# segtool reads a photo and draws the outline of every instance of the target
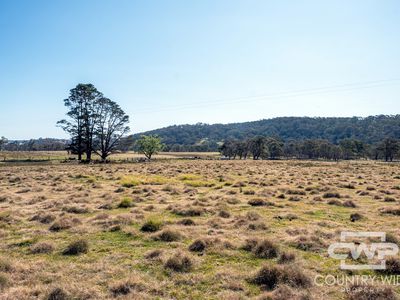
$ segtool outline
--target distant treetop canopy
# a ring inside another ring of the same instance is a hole
[[[387,137],[400,138],[400,115],[386,116],[388,115],[380,115],[363,118],[357,117],[336,117],[322,118],[318,117],[314,118],[308,117],[282,117],[250,122],[226,124],[217,124],[209,125],[200,123],[193,125],[176,125],[150,131],[134,135],[130,139],[137,140],[142,134],[149,135],[157,135],[162,139],[166,146],[166,150],[177,151],[217,151],[223,141],[230,139],[242,140],[258,136],[271,137],[275,136],[280,138],[284,141],[292,140],[323,139],[337,145],[342,140],[348,138],[356,139],[368,144],[375,144]]]

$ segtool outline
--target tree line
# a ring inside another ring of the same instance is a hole
[[[58,139],[48,138],[44,138],[25,140],[9,140],[3,137],[4,138],[0,138],[0,150],[9,151],[64,151],[69,143],[69,140]]]
[[[357,159],[368,158],[377,160],[380,159],[387,161],[392,161],[400,157],[400,140],[392,138],[386,138],[379,142],[371,145],[356,139],[344,139],[335,144],[323,139],[307,139],[298,141],[294,140],[284,141],[278,137],[270,137],[258,136],[244,140],[228,139],[220,146],[219,150],[223,156],[229,159],[244,159],[251,158],[255,160],[262,159],[281,159],[279,158],[314,159],[338,160],[341,159]]]
[[[225,124],[212,124],[212,125],[200,123],[192,125],[175,125],[146,132],[142,134],[155,134],[161,137],[166,146],[166,151],[218,151],[220,142],[229,139],[243,140],[260,136],[279,136],[283,141],[296,140],[298,141],[310,139],[317,139],[326,140],[334,144],[338,144],[342,140],[350,138],[359,140],[370,145],[380,142],[383,137],[400,138],[400,115],[378,115],[363,118],[357,117],[283,117],[249,122]],[[139,138],[140,134],[133,136],[133,140]]]

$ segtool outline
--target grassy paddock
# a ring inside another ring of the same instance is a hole
[[[51,296],[64,295],[66,299],[110,299],[114,298],[139,299],[377,299],[353,297],[339,286],[317,286],[312,282],[316,275],[350,275],[339,269],[339,261],[329,258],[326,251],[330,244],[339,241],[340,231],[386,231],[391,242],[400,243],[400,165],[361,161],[331,162],[299,161],[156,160],[145,164],[80,165],[76,164],[29,165],[5,164],[0,169],[0,299],[47,299]],[[385,291],[385,298],[400,292],[399,288],[388,286]],[[395,256],[388,274],[395,274],[400,271],[395,264],[400,260]],[[361,271],[353,274],[381,275],[372,271]],[[361,257],[355,264],[362,262],[366,259]]]
[[[33,162],[48,161],[53,162],[62,161],[70,159],[77,159],[77,155],[70,155],[65,151],[11,151],[13,152],[6,151],[2,151],[0,154],[0,162],[27,162],[31,161]],[[158,154],[153,156],[154,159],[182,158],[200,157],[201,158],[215,158],[219,156],[219,153],[215,152],[209,152],[211,153],[203,152],[161,152]],[[135,160],[140,158],[144,158],[144,155],[132,151],[112,154],[109,158],[109,160],[114,161],[124,161]],[[100,160],[100,156],[94,155],[93,160]]]

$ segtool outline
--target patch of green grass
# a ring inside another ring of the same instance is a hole
[[[172,181],[168,178],[160,175],[153,175],[151,176],[146,176],[141,179],[141,180],[143,184],[156,185],[161,185],[170,183]]]
[[[321,210],[316,210],[312,211],[309,211],[304,214],[309,215],[316,219],[324,219],[322,218],[326,217],[327,211]]]
[[[141,183],[137,178],[136,176],[124,176],[121,180],[120,182],[123,187],[129,188],[134,187],[141,184]]]
[[[134,206],[133,200],[129,197],[124,197],[118,205],[118,208],[129,208],[133,206]]]
[[[9,246],[16,247],[28,247],[32,245],[37,242],[38,239],[36,238],[31,238],[33,239],[27,238],[29,239],[24,239],[14,243]]]
[[[98,178],[95,176],[80,174],[76,174],[78,175],[72,176],[72,180],[73,179],[79,182],[86,183],[94,183],[100,178]]]
[[[215,186],[215,183],[213,182],[208,181],[194,180],[185,180],[184,183],[189,186],[194,187],[211,187]]]
[[[142,176],[134,176],[130,175],[132,176],[124,176],[121,180],[120,182],[123,187],[131,188],[142,184],[149,185],[160,185],[167,184],[173,182],[168,178],[160,175]]]
[[[182,181],[188,181],[201,180],[202,178],[202,176],[194,174],[182,174],[178,176],[178,179]]]

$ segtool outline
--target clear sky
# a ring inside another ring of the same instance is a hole
[[[400,1],[378,0],[309,1],[281,0],[272,1],[230,0],[135,1],[131,0],[75,0],[42,1],[0,0],[0,134],[12,139],[22,139],[44,137],[66,137],[61,129],[55,126],[56,121],[63,118],[66,111],[62,101],[77,83],[92,83],[108,97],[119,103],[130,116],[132,132],[139,132],[175,124],[240,122],[282,116],[360,116],[400,113]]]

